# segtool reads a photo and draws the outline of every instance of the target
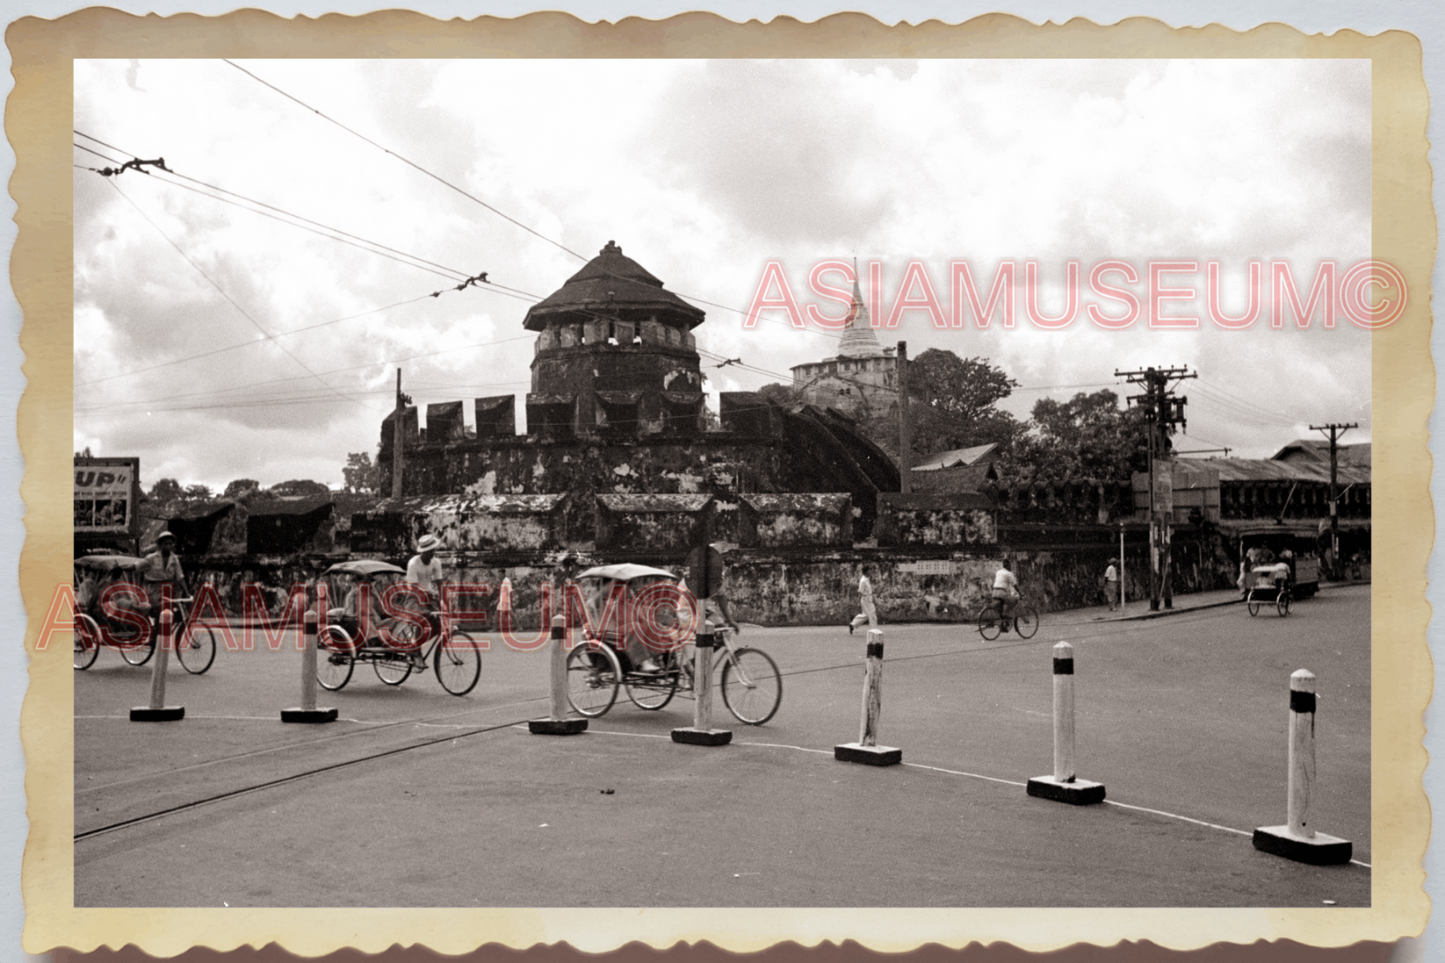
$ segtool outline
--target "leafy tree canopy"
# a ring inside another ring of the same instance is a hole
[[[299,497],[328,495],[331,491],[325,484],[310,480],[288,480],[272,486],[266,490],[271,494],[283,497]]]
[[[223,491],[223,497],[233,499],[241,500],[260,491],[261,487],[259,481],[252,479],[237,479],[230,482]]]
[[[1147,470],[1148,452],[1148,427],[1140,410],[1120,408],[1118,395],[1113,390],[1104,389],[1093,393],[1078,393],[1072,399],[1062,402],[1047,398],[1037,401],[1032,411],[1032,431],[1015,446],[1006,460],[1008,470],[1021,480],[1055,482],[1070,479],[1127,480],[1133,472]]]
[[[380,467],[374,464],[369,452],[348,453],[346,464],[343,468],[344,489],[353,493],[378,493],[382,483]]]
[[[184,493],[178,481],[173,478],[162,478],[155,482],[148,494],[151,499],[161,502],[169,502],[183,497]]]

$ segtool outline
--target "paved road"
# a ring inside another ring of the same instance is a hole
[[[1095,623],[1087,614],[1050,616],[1031,642],[1008,635],[989,643],[960,626],[888,625],[881,741],[904,749],[904,766],[882,770],[837,763],[831,749],[857,736],[864,641],[840,628],[751,629],[743,639],[772,653],[785,673],[783,708],[767,727],[735,727],[734,745],[710,750],[671,744],[669,729],[691,723],[692,702],[680,699],[658,714],[621,704],[581,737],[532,737],[523,722],[545,714],[546,656],[494,648],[484,655],[482,682],[467,698],[449,697],[431,674],[386,688],[362,665],[344,692],[322,696],[344,719],[321,727],[281,725],[278,710],[297,703],[299,657],[290,638],[282,650],[222,651],[208,675],[191,678],[172,665],[169,701],[186,705],[187,719],[175,724],[130,724],[127,709],[146,700],[150,668],[134,670],[109,651],[75,681],[75,831],[80,835],[138,818],[139,822],[76,840],[76,903],[93,906],[619,906],[653,905],[904,906],[1268,906],[1369,905],[1371,872],[1365,865],[1313,869],[1253,851],[1248,831],[1284,821],[1288,676],[1302,666],[1319,676],[1318,779],[1312,825],[1353,841],[1358,863],[1369,864],[1369,588],[1325,592],[1283,619],[1230,606],[1139,622]],[[1109,803],[1080,808],[1028,798],[1022,783],[1051,769],[1051,645],[1062,638],[1076,646],[1079,776],[1107,784]]]

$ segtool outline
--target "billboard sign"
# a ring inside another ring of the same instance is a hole
[[[76,534],[102,533],[115,534],[123,533],[136,534],[136,509],[139,495],[138,458],[78,458],[74,461],[74,530]]]

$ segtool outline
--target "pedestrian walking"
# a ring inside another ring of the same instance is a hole
[[[866,624],[871,629],[877,628],[878,624],[872,584],[869,575],[875,573],[874,565],[864,565],[861,570],[858,589],[861,612],[850,621],[848,628],[851,635],[855,629]]]
[[[1115,611],[1118,597],[1118,581],[1117,558],[1111,557],[1108,561],[1107,567],[1104,574],[1105,590],[1109,611]]]

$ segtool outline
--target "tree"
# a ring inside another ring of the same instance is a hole
[[[1009,448],[1026,430],[1011,414],[995,407],[1019,384],[1005,372],[982,358],[962,358],[949,350],[927,349],[910,362],[907,372],[911,446],[915,463],[921,457],[945,451],[992,443]],[[892,457],[899,453],[899,426],[895,413],[862,418],[863,431]]]
[[[229,483],[224,490],[223,497],[230,499],[243,500],[248,496],[260,491],[260,483],[253,479],[237,479]]]
[[[1081,392],[1065,403],[1046,398],[1037,401],[1032,411],[1031,432],[1014,449],[1006,460],[1008,469],[1017,476],[1047,482],[1089,479],[1124,481],[1134,472],[1147,470],[1148,452],[1148,427],[1140,409],[1120,409],[1117,393],[1104,389],[1090,394]]]
[[[272,486],[267,491],[274,495],[284,497],[312,497],[330,494],[330,489],[324,484],[310,480],[289,480]]]
[[[211,489],[207,486],[203,484],[193,484],[185,487],[184,492],[184,497],[191,499],[206,499],[211,497],[212,493]]]
[[[344,487],[346,491],[354,493],[378,493],[381,482],[381,473],[368,452],[348,453],[346,464],[343,468]]]
[[[775,383],[768,383],[755,392],[767,400],[786,408],[791,408],[801,402],[799,394],[792,386]]]
[[[163,478],[155,482],[149,493],[149,497],[153,500],[164,503],[182,498],[184,493],[176,478]]]

